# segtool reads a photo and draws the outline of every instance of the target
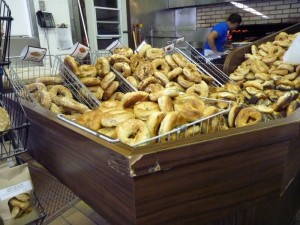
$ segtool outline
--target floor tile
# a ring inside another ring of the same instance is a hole
[[[95,212],[89,216],[90,219],[94,221],[97,225],[110,225],[103,217],[98,214],[98,213]]]
[[[71,215],[76,212],[78,211],[78,209],[74,207],[71,208],[65,211],[62,215],[65,219],[66,218],[70,215]]]
[[[57,217],[56,219],[47,224],[48,225],[70,225],[70,223],[69,223],[62,217]]]
[[[75,208],[76,208],[85,215],[88,216],[89,216],[95,212],[92,208],[83,201],[82,200],[80,201],[76,204],[75,203]]]
[[[97,225],[96,223],[91,220],[91,219],[87,217],[82,213],[78,211],[76,211],[76,212],[72,214],[65,218],[70,224],[75,225]]]

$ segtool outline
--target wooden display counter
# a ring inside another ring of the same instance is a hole
[[[300,146],[299,127],[300,110],[296,111],[292,116],[247,127],[233,129],[171,142],[140,147],[135,149],[121,143],[112,144],[102,140],[88,133],[57,119],[53,113],[42,110],[25,107],[31,122],[29,138],[30,153],[40,163],[113,225],[136,224],[147,225],[170,224],[195,224],[208,225],[212,224],[253,225],[289,224],[299,204],[294,198],[295,205],[292,210],[288,201],[291,196],[284,194],[288,187],[298,188],[293,179],[299,170],[296,161],[299,157]],[[289,210],[284,206],[289,205]]]

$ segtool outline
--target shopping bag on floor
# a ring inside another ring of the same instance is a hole
[[[33,193],[33,187],[29,171],[27,164],[24,164],[16,166],[9,168],[10,167],[0,170],[0,216],[4,221],[12,219],[16,220],[32,212],[33,208],[31,200],[31,197]]]

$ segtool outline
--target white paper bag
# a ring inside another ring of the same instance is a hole
[[[297,35],[288,49],[283,57],[283,62],[289,64],[300,64],[300,35]]]

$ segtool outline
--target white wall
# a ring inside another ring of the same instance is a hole
[[[52,13],[56,24],[61,24],[63,23],[70,26],[70,16],[69,9],[68,0],[45,0],[45,11],[48,12]],[[42,28],[38,26],[38,30],[40,42],[41,47],[47,48],[48,49],[46,36],[48,36],[49,44],[50,48],[46,53],[49,54],[49,50],[51,55],[67,54],[70,53],[70,50],[62,50],[58,49],[57,45],[56,34],[56,28]],[[34,0],[34,5],[35,11],[39,11],[39,0]],[[48,32],[48,35],[45,34],[45,31]],[[17,1],[15,0],[10,0],[13,1]]]
[[[11,11],[11,16],[13,17],[13,21],[11,23],[11,35],[14,36],[22,36],[26,35],[31,36],[31,27],[29,19],[29,16],[27,8],[27,0],[6,0],[6,2],[9,7]]]

